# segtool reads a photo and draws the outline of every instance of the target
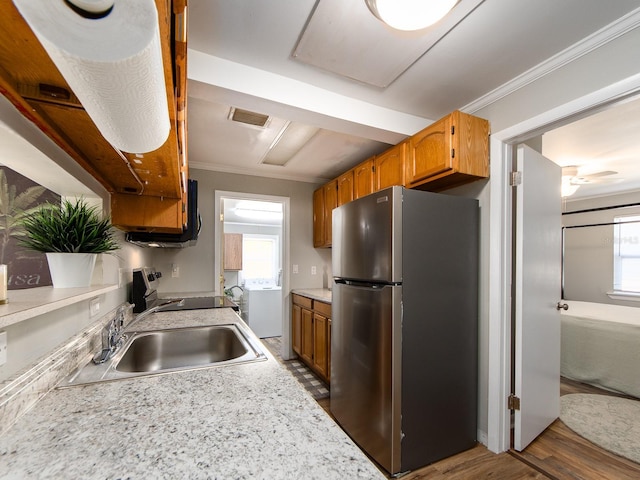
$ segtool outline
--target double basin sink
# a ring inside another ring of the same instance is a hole
[[[266,357],[261,347],[244,326],[236,323],[222,325],[189,327],[137,332],[129,334],[125,343],[115,355],[105,363],[97,365],[91,362],[77,370],[59,384],[59,388],[83,384],[123,379],[217,366],[229,365],[266,360]]]

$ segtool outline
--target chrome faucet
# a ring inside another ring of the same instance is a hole
[[[94,356],[93,361],[96,364],[102,364],[111,358],[123,344],[126,338],[125,331],[147,316],[159,310],[163,307],[174,304],[180,306],[184,305],[184,299],[170,299],[145,310],[137,315],[134,319],[126,324],[126,318],[131,315],[131,311],[134,305],[128,303],[118,308],[115,317],[107,323],[102,332],[102,350]]]
[[[226,295],[234,298],[233,289],[236,288],[240,289],[242,293],[244,293],[244,289],[239,285],[234,285],[232,286],[224,289],[225,296]]]
[[[166,300],[156,305],[141,312],[127,325],[127,329],[147,316],[158,311],[163,307],[174,304],[178,306],[183,306],[185,301],[184,298],[179,298],[177,299],[172,299]]]

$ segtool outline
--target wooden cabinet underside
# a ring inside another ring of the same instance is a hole
[[[156,0],[159,20],[166,89],[171,127],[167,141],[155,151],[139,154],[119,151],[110,145],[102,136],[42,46],[10,0],[0,0],[0,8],[3,13],[0,17],[0,91],[14,106],[105,187],[112,195],[113,224],[125,230],[151,230],[176,233],[181,231],[186,221],[186,194],[188,173],[186,145],[186,33],[176,26],[186,24],[186,0]],[[136,224],[135,217],[154,219],[152,224]],[[124,205],[126,209],[142,209],[146,212],[119,211]],[[153,205],[162,206],[158,212],[150,212]],[[179,39],[174,32],[182,32]]]

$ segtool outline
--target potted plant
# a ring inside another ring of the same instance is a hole
[[[61,288],[89,286],[97,254],[113,251],[120,247],[113,235],[113,228],[108,218],[102,218],[96,206],[90,206],[82,199],[78,199],[74,202],[66,199],[59,205],[46,203],[35,211],[25,216],[21,222],[26,234],[20,242],[23,247],[46,253],[54,288]]]

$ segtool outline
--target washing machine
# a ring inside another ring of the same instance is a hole
[[[245,286],[244,293],[245,311],[243,316],[246,322],[249,326],[259,338],[276,337],[282,335],[282,288],[278,286],[269,287],[265,286],[256,285],[252,286]]]

